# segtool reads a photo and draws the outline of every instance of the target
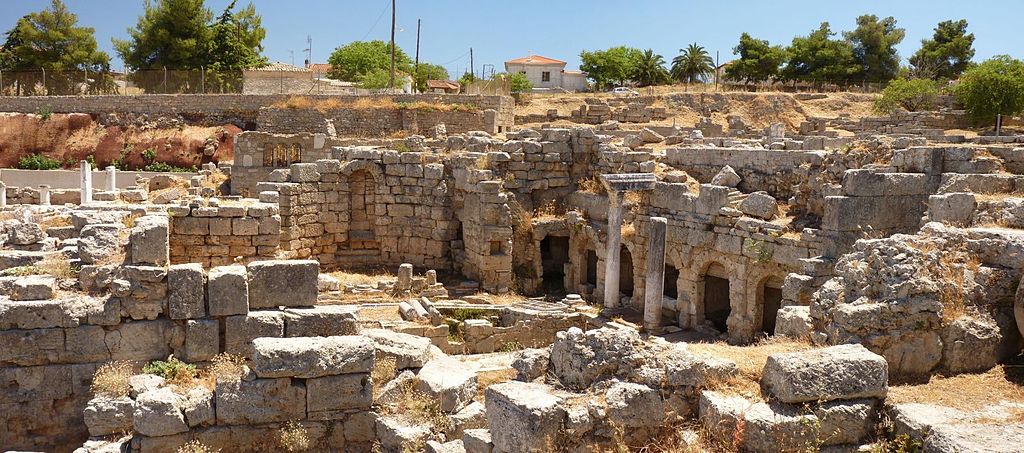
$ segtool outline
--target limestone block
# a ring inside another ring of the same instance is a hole
[[[214,393],[205,387],[198,386],[188,391],[184,398],[182,409],[189,427],[212,424],[216,421],[215,411],[213,405],[214,397]]]
[[[358,333],[357,307],[340,305],[327,305],[307,308],[288,308],[284,313],[286,327],[285,331],[288,337],[302,337],[352,335]]]
[[[711,183],[713,185],[731,187],[735,188],[741,182],[741,178],[731,166],[726,165],[712,178]]]
[[[272,260],[248,263],[249,283],[249,308],[270,308],[280,306],[310,306],[315,305],[318,293],[317,286],[319,271],[319,263],[314,260]]]
[[[252,357],[252,341],[257,338],[264,337],[283,337],[285,333],[285,326],[284,313],[275,311],[252,311],[246,315],[230,316],[225,319],[225,352],[243,355],[247,357]]]
[[[90,400],[84,410],[84,421],[90,436],[103,436],[127,432],[132,429],[132,418],[134,410],[134,401],[127,397],[119,397],[97,396]]]
[[[424,447],[424,453],[466,453],[466,450],[461,439],[458,439],[444,443],[433,440],[427,441]]]
[[[543,384],[510,381],[489,386],[485,392],[486,411],[492,442],[496,451],[507,452],[541,452],[550,451],[560,432],[566,413],[562,405],[563,399],[554,393],[552,388]]]
[[[292,165],[289,167],[290,173],[290,182],[296,182],[300,183],[305,182],[318,182],[320,179],[320,174],[318,170],[318,163],[297,163]]]
[[[167,216],[157,215],[148,215],[137,218],[131,232],[129,241],[131,248],[131,261],[135,264],[147,264],[157,266],[166,266],[169,262],[169,224]]]
[[[653,130],[649,128],[643,128],[639,135],[640,139],[646,144],[651,143],[658,143],[663,141],[664,137]]]
[[[340,281],[336,278],[328,274],[320,274],[318,277],[318,291],[323,292],[338,291],[341,287]]]
[[[384,451],[402,451],[408,448],[412,445],[417,445],[423,443],[431,434],[430,426],[423,422],[419,423],[415,423],[403,417],[393,416],[384,416],[377,419],[376,429],[379,442]]]
[[[625,382],[614,383],[606,392],[607,410],[608,419],[618,426],[629,428],[654,427],[662,425],[665,409],[663,400],[657,391],[645,385]]]
[[[104,344],[110,352],[112,360],[135,360],[139,361],[156,360],[163,360],[174,351],[175,338],[183,338],[181,328],[170,321],[165,319],[151,321],[139,321],[121,324],[114,330],[105,331]]]
[[[38,300],[46,300],[52,298],[56,284],[56,279],[52,277],[39,275],[28,276],[15,278],[12,282],[9,296],[11,300],[19,301]]]
[[[376,432],[377,414],[373,412],[361,411],[350,415],[344,424],[344,437],[347,442],[372,442],[376,437]]]
[[[859,344],[848,344],[807,351],[773,354],[769,356],[763,371],[762,384],[767,393],[786,403],[794,403],[843,399],[872,398],[884,398],[887,391],[888,367],[884,358],[871,352]]]
[[[276,379],[234,380],[228,381],[218,380],[216,387],[216,417],[218,425],[243,425],[264,423],[283,422],[290,420],[301,420],[306,418],[306,389],[302,384],[287,378]]]
[[[996,365],[999,359],[1000,344],[1003,340],[1003,334],[993,318],[988,313],[981,315],[968,315],[959,318],[943,328],[941,333],[943,349],[941,365],[954,374],[987,371]]]
[[[368,374],[346,374],[342,375],[320,377],[306,380],[307,404],[308,418],[316,420],[341,419],[351,410],[368,410],[373,402],[373,384]]]
[[[460,360],[445,355],[431,360],[423,366],[417,376],[416,386],[419,390],[438,400],[441,411],[450,413],[460,409],[471,402],[477,390],[477,374]]]
[[[431,358],[431,341],[425,337],[381,329],[366,329],[359,333],[373,340],[378,357],[394,357],[396,361],[396,369],[419,368],[423,367]]]
[[[453,438],[458,439],[463,437],[465,431],[471,429],[482,429],[487,427],[486,408],[484,404],[478,401],[474,401],[468,405],[449,417],[451,424],[451,429],[446,434],[447,438]]]
[[[493,449],[490,432],[486,429],[470,429],[465,431],[462,437],[464,447],[467,453],[492,453]]]
[[[232,266],[222,266],[211,268],[208,274],[207,293],[208,312],[210,316],[218,316],[241,315],[248,313],[249,305],[248,276],[246,267],[234,265]]]
[[[550,358],[550,350],[546,348],[542,349],[525,349],[516,353],[511,364],[512,368],[517,371],[516,379],[522,381],[532,381],[546,374]]]
[[[31,222],[21,222],[7,226],[8,242],[14,245],[30,245],[38,243],[44,240],[47,235],[42,229],[39,224]]]
[[[135,432],[147,436],[155,437],[172,435],[188,431],[188,427],[182,409],[185,399],[167,387],[147,391],[139,395],[135,402],[133,417],[133,427]]]
[[[218,320],[187,320],[185,330],[185,352],[182,358],[187,362],[196,362],[209,360],[219,353],[219,341],[220,337]]]
[[[291,377],[308,378],[355,373],[368,373],[374,366],[374,344],[370,339],[360,336],[338,336],[332,337],[262,338],[258,338],[253,341],[253,369],[257,376],[266,378],[279,377]]]
[[[164,385],[166,381],[163,377],[151,374],[139,374],[129,377],[130,396],[135,399],[141,394],[151,390],[157,389]]]
[[[203,266],[198,263],[172,265],[167,272],[167,282],[168,314],[171,319],[189,319],[200,318],[206,316],[205,297],[205,279]]]
[[[738,209],[743,213],[756,218],[772,221],[778,214],[778,206],[775,198],[769,195],[765,192],[755,192],[750,194],[739,204]]]
[[[122,250],[119,232],[125,226],[121,224],[89,224],[82,229],[78,243],[78,251],[79,257],[83,264],[110,264]]]
[[[780,335],[798,339],[805,339],[810,337],[812,327],[810,315],[810,307],[806,306],[787,306],[780,309],[777,314],[776,319],[775,335]]]

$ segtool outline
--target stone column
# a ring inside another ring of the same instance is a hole
[[[83,205],[92,202],[92,172],[91,165],[85,159],[80,162],[80,188],[81,194],[80,203]]]
[[[7,205],[7,195],[6,190],[7,188],[5,183],[1,182],[0,183],[0,208],[5,208]]]
[[[109,192],[112,192],[116,191],[116,175],[117,171],[116,167],[112,166],[106,167],[107,179],[106,183],[105,190]]]
[[[50,185],[39,185],[39,204],[45,206],[50,205]]]
[[[606,267],[605,272],[604,296],[606,308],[616,308],[619,304],[619,285],[621,236],[622,211],[621,198],[619,193],[609,190],[609,211],[607,224],[608,228],[606,243],[607,248],[605,260]]]
[[[667,219],[662,217],[651,217],[651,221],[646,264],[646,277],[644,307],[644,326],[647,332],[654,334],[661,333],[661,323],[664,287],[664,279],[666,248],[666,241]]]

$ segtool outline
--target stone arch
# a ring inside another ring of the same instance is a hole
[[[696,293],[694,300],[697,309],[696,322],[701,323],[708,323],[721,332],[728,332],[728,319],[733,316],[736,302],[732,297],[733,287],[736,283],[727,266],[718,260],[708,260],[701,266],[695,287]]]
[[[594,230],[581,224],[570,228],[570,252],[569,256],[571,277],[570,281],[572,290],[588,298],[592,298],[596,289],[601,267],[602,258],[600,254],[600,248]]]
[[[342,181],[347,183],[347,189],[340,195],[341,201],[347,205],[347,240],[345,244],[347,249],[374,251],[380,249],[380,236],[376,220],[378,215],[386,215],[386,208],[379,196],[382,192],[383,173],[377,164],[367,161],[351,161],[341,167]]]

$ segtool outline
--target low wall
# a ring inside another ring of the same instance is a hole
[[[665,162],[674,167],[685,171],[702,183],[707,183],[726,165],[731,166],[741,178],[738,188],[744,192],[766,191],[776,198],[787,198],[792,195],[792,187],[808,178],[808,164],[815,165],[821,163],[822,153],[811,151],[790,151],[738,148],[668,148],[666,152]]]
[[[87,113],[92,114],[125,113],[178,117],[191,124],[220,125],[224,123],[233,123],[250,130],[255,129],[260,109],[287,100],[291,95],[266,95],[226,94],[182,95],[149,95],[127,96],[108,95],[86,96],[59,96],[3,97],[0,111],[8,112],[31,113],[47,110],[56,113]],[[496,123],[504,127],[511,127],[514,122],[514,100],[509,96],[485,96],[424,94],[420,95],[398,95],[384,96],[398,103],[409,103],[420,102],[450,104],[472,104],[483,110],[494,110],[498,113]],[[347,95],[312,95],[307,97],[313,101],[332,99],[345,102],[373,96]]]
[[[170,259],[172,264],[189,263],[199,263],[206,267],[232,264],[237,259],[244,262],[261,257],[268,260],[276,254],[279,245],[281,221],[276,204],[256,203],[251,205],[188,208],[184,206],[174,206],[167,210],[171,214],[170,229]]]
[[[39,170],[1,169],[0,174],[0,181],[9,187],[26,187],[37,188],[42,184],[49,185],[53,189],[80,189],[80,172],[75,170]],[[149,178],[166,173],[135,171],[116,171],[116,188],[123,189],[135,185],[137,177]],[[107,183],[107,171],[92,171],[93,188],[99,190],[105,188]],[[197,175],[197,173],[174,173],[174,175],[187,179]]]
[[[257,127],[259,131],[277,133],[306,132],[323,133],[331,135],[384,136],[403,131],[418,134],[430,136],[436,125],[444,124],[448,133],[462,133],[479,130],[494,134],[508,127],[499,123],[497,113],[492,110],[454,111],[445,111],[393,108],[338,108],[323,112],[313,109],[268,108],[261,109],[257,118]]]

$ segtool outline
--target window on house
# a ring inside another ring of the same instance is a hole
[[[551,73],[547,71],[543,71],[545,72],[542,72],[542,82],[550,82],[550,78]]]

